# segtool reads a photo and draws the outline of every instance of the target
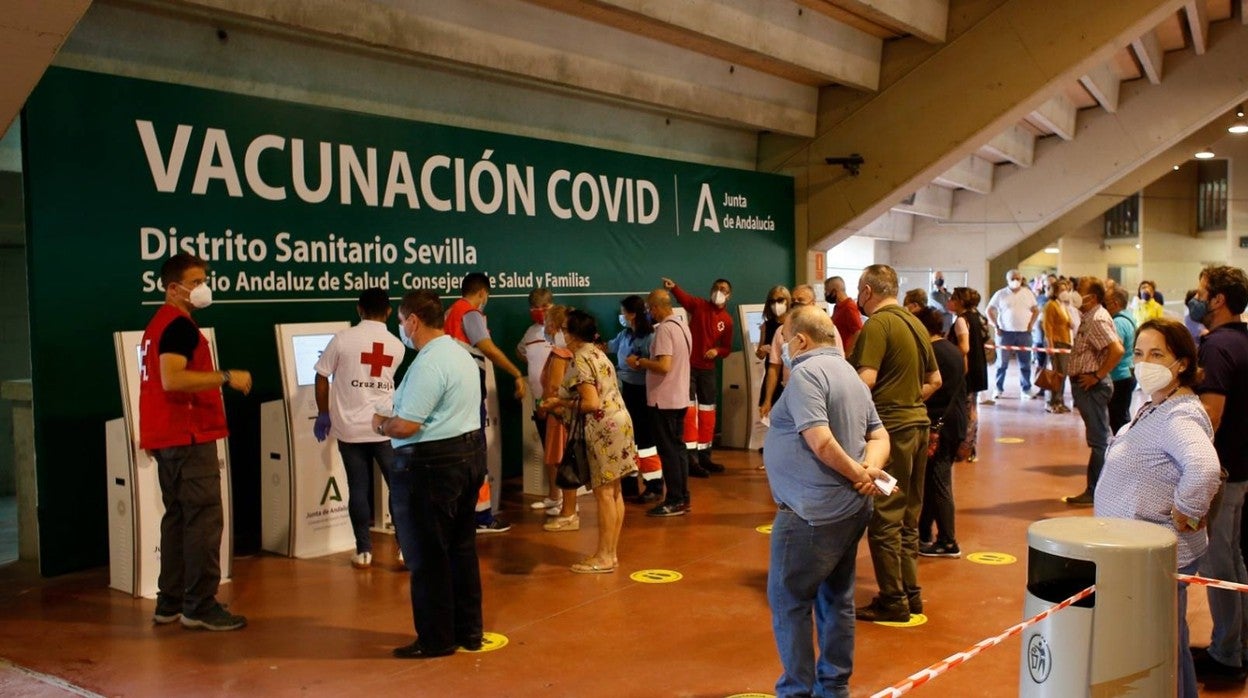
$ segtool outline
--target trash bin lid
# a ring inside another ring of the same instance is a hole
[[[1033,523],[1028,530],[1028,542],[1030,547],[1056,554],[1082,559],[1086,557],[1078,554],[1078,550],[1097,549],[1101,554],[1110,553],[1114,549],[1133,552],[1174,548],[1178,539],[1171,529],[1152,523],[1129,519],[1078,516],[1047,519]]]

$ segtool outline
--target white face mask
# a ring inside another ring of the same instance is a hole
[[[724,305],[728,297],[721,291],[714,291],[711,295],[711,300],[715,305],[720,306]]]
[[[773,313],[777,316],[783,315],[787,309],[787,304],[782,301],[776,301],[772,303],[772,307]]]
[[[1021,280],[1017,279],[1011,279],[1008,283],[1010,290],[1018,290],[1021,286]]]
[[[1174,375],[1171,371],[1170,366],[1154,363],[1141,361],[1134,364],[1134,373],[1141,390],[1150,395],[1164,388],[1174,380]]]
[[[198,309],[208,308],[213,303],[212,289],[205,283],[190,290],[189,295],[189,301],[192,306]]]

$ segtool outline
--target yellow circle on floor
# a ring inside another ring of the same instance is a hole
[[[1024,443],[1025,439],[1018,437],[1001,437],[996,439],[996,442],[1002,444],[1019,444]]]
[[[758,526],[755,530],[760,533],[766,534],[770,534],[772,532],[773,524],[766,524]],[[752,695],[750,694],[739,694],[742,695]],[[729,698],[734,698],[730,696]]]
[[[725,698],[775,698],[775,694],[751,692],[752,693],[747,693],[733,694]]]
[[[925,624],[928,620],[926,614],[911,614],[909,620],[905,622],[897,622],[875,621],[876,624],[891,627],[903,628],[916,627]]]
[[[994,552],[977,552],[967,555],[966,559],[971,562],[987,565],[1007,565],[1017,563],[1017,558],[1010,554]]]
[[[468,653],[484,653],[500,649],[508,644],[508,638],[502,634],[490,632],[483,632],[482,645],[479,650],[472,651],[461,648],[457,651]]]
[[[630,579],[637,582],[652,584],[659,584],[675,582],[683,578],[682,574],[676,571],[659,569],[650,569],[646,570],[640,570],[630,575]]]

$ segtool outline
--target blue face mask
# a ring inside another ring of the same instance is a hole
[[[408,348],[414,350],[416,349],[413,342],[401,328],[398,333],[402,343]]]
[[[787,342],[782,345],[782,361],[785,368],[791,371],[792,367],[792,360],[790,353],[789,345]]]
[[[1203,323],[1208,313],[1208,306],[1207,301],[1194,297],[1187,304],[1189,315],[1193,322]]]
[[[620,325],[624,328],[628,328],[629,324],[626,315],[620,313],[618,317]]]

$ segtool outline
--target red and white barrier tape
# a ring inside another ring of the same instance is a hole
[[[939,661],[932,665],[911,675],[897,684],[873,694],[870,698],[896,698],[901,696],[980,654],[984,650],[997,645],[1045,619],[1051,615],[1091,595],[1096,590],[1094,585],[1077,593],[1069,598],[1029,619],[1023,621],[1008,629],[998,636],[981,641],[968,650],[957,653]]]
[[[1043,347],[1010,346],[1008,345],[998,345],[990,344],[985,344],[985,348],[990,348],[999,350],[1030,351],[1039,353],[1058,354],[1068,354],[1072,352],[1072,349],[1057,348],[1051,349]]]
[[[1248,585],[1235,583],[1226,581],[1202,577],[1196,575],[1176,574],[1175,576],[1178,581],[1198,585],[1233,591],[1248,592]]]

